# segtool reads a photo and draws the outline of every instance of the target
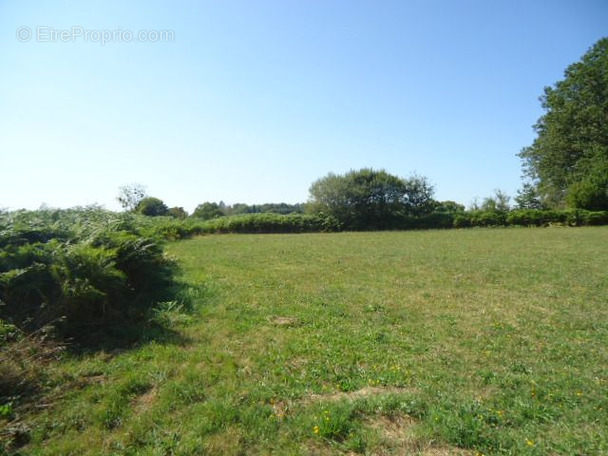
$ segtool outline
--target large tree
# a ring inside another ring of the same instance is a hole
[[[545,113],[534,126],[537,136],[532,145],[523,149],[519,155],[522,159],[526,175],[533,180],[544,203],[554,207],[566,205],[591,209],[608,209],[608,38],[602,38],[578,62],[571,65],[565,70],[565,78],[551,87],[546,87],[541,100]]]
[[[365,169],[351,171],[342,176],[331,173],[313,183],[310,188],[310,206],[314,212],[322,213],[336,217],[348,229],[360,230],[365,229],[381,229],[396,228],[405,217],[422,215],[432,209],[432,202],[433,188],[428,182],[426,178],[415,176],[405,179],[392,175],[383,170]]]

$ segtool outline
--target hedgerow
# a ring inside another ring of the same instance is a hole
[[[538,227],[547,226],[585,226],[608,225],[608,211],[564,210],[542,210],[522,209],[520,210],[504,211],[492,210],[484,211],[480,210],[463,212],[435,212],[422,216],[403,220],[399,229],[435,229],[508,226]]]
[[[259,214],[245,214],[219,218],[208,221],[202,224],[202,233],[294,233],[317,232],[326,232],[339,231],[342,227],[335,218],[329,216],[300,214],[290,214],[286,215],[267,213]]]

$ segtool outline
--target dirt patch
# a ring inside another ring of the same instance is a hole
[[[402,456],[412,455],[425,456],[472,456],[474,452],[458,448],[453,448],[441,446],[437,446],[416,436],[415,427],[417,423],[413,418],[406,415],[399,414],[388,416],[383,415],[370,418],[364,423],[369,427],[377,431],[383,440],[382,447],[376,451],[371,453],[379,456],[387,455]]]
[[[133,408],[136,415],[144,412],[151,408],[157,399],[158,393],[156,388],[152,388],[143,394],[133,399]]]
[[[397,413],[389,415],[374,415],[366,417],[362,424],[367,428],[375,431],[380,439],[379,445],[369,449],[369,454],[377,456],[407,456],[411,455],[426,456],[473,456],[475,452],[459,448],[439,445],[425,438],[421,438],[416,430],[418,422],[413,418],[404,414]],[[363,399],[371,397],[393,394],[411,394],[417,392],[412,388],[381,387],[369,386],[358,390],[349,392],[339,392],[325,395],[313,394],[303,399],[300,403],[309,404],[322,401],[336,402],[338,401]],[[317,446],[308,453],[322,455],[336,453],[326,452],[326,448]],[[283,411],[283,403],[276,404],[275,414],[280,415]],[[352,455],[355,453],[340,453],[343,454]]]
[[[338,392],[325,395],[314,394],[305,398],[303,402],[308,403],[322,401],[336,402],[343,400],[354,400],[373,396],[395,394],[412,393],[413,389],[400,388],[392,387],[392,388],[368,386],[358,390],[347,392]]]
[[[270,321],[274,324],[278,326],[288,326],[286,327],[294,326],[298,324],[298,319],[294,317],[279,316],[275,316],[270,319]]]
[[[273,410],[275,417],[280,420],[284,419],[289,412],[290,411],[290,407],[289,402],[285,401],[280,401],[276,402],[273,402],[270,404]]]

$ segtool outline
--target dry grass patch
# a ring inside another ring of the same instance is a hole
[[[381,456],[387,455],[398,456],[408,456],[412,455],[425,456],[473,456],[473,452],[457,448],[453,448],[444,446],[436,446],[429,442],[417,436],[415,429],[417,422],[411,417],[401,414],[388,416],[382,415],[367,419],[364,424],[378,433],[381,437],[382,441],[382,445],[380,449],[372,452],[369,454]]]
[[[158,389],[153,387],[146,392],[134,398],[132,407],[135,415],[140,414],[150,409],[156,402],[158,398]]]
[[[321,401],[332,402],[336,402],[346,400],[354,401],[360,399],[365,399],[374,396],[380,396],[392,394],[401,394],[405,393],[410,394],[416,391],[412,388],[380,387],[369,386],[358,390],[346,392],[337,392],[329,394],[313,394],[307,397],[303,401],[304,403],[323,402]]]
[[[294,317],[279,316],[275,316],[270,319],[270,321],[274,324],[278,326],[294,326],[298,324],[298,319]]]

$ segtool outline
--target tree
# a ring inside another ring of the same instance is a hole
[[[484,198],[482,202],[480,207],[476,208],[485,211],[491,211],[508,212],[510,209],[509,201],[510,203],[510,198],[507,193],[499,189],[496,189],[493,196]]]
[[[168,215],[175,218],[182,220],[187,218],[188,216],[188,212],[183,209],[185,208],[181,207],[173,207],[168,210]]]
[[[218,204],[214,202],[206,202],[198,205],[195,209],[192,215],[192,217],[198,218],[204,220],[209,220],[221,217],[225,215]]]
[[[496,211],[497,209],[497,204],[496,200],[492,197],[488,197],[484,198],[481,204],[480,210],[485,211]]]
[[[119,194],[117,198],[124,210],[130,212],[134,212],[138,206],[141,201],[146,197],[146,193],[145,186],[136,183],[119,187]]]
[[[510,203],[511,197],[505,192],[497,188],[494,192],[494,199],[496,203],[496,210],[504,212],[508,212],[510,209]]]
[[[525,182],[522,187],[517,193],[515,200],[518,209],[543,209],[544,207],[539,197],[536,187],[531,183]]]
[[[434,212],[451,213],[461,213],[465,212],[465,206],[461,204],[457,203],[453,201],[448,200],[446,201],[441,201],[435,202],[433,209]]]
[[[310,188],[310,203],[309,208],[314,212],[332,216],[339,220],[348,229],[360,230],[367,229],[384,229],[397,227],[404,217],[411,216],[419,216],[432,210],[432,200],[433,188],[426,179],[418,176],[413,176],[409,179],[405,179],[389,174],[385,171],[366,168],[356,171],[351,171],[342,176],[331,173],[313,183]]]
[[[407,214],[418,216],[426,214],[432,211],[435,204],[433,198],[434,192],[434,188],[427,178],[414,174],[408,178],[402,180],[405,184],[405,193],[403,197],[403,201]]]
[[[143,215],[150,216],[162,216],[169,215],[169,209],[162,200],[154,197],[146,197],[139,202],[137,206],[136,211]]]
[[[578,62],[571,65],[565,70],[565,78],[551,87],[546,87],[540,100],[545,113],[534,126],[537,136],[532,145],[523,149],[518,156],[523,159],[524,173],[535,182],[542,202],[554,207],[566,205],[590,209],[608,209],[608,38],[602,38]]]

